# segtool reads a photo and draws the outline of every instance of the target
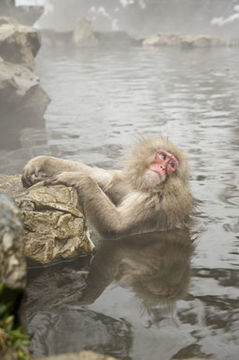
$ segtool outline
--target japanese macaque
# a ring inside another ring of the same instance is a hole
[[[45,185],[51,185],[62,184],[75,187],[78,191],[80,203],[83,207],[85,215],[89,222],[103,238],[122,237],[127,235],[150,232],[185,228],[193,204],[193,200],[188,183],[188,166],[186,158],[179,149],[166,139],[162,138],[156,138],[141,141],[135,147],[129,156],[122,170],[106,170],[96,167],[91,167],[84,164],[48,156],[39,156],[29,161],[24,168],[22,178],[23,185],[27,187],[41,180],[45,180]]]

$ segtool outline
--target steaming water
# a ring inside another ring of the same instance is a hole
[[[239,163],[239,54],[238,49],[198,49],[192,50],[131,48],[124,50],[113,50],[97,51],[93,49],[85,49],[65,56],[41,54],[38,60],[38,71],[43,86],[53,101],[46,110],[46,130],[24,130],[21,134],[21,150],[4,152],[8,159],[1,168],[6,172],[18,171],[27,158],[44,153],[75,160],[80,159],[89,163],[107,167],[119,167],[126,150],[142,135],[164,135],[183,149],[188,156],[191,167],[191,184],[194,195],[200,200],[197,217],[200,228],[195,251],[191,259],[191,280],[185,294],[168,300],[173,281],[179,286],[186,287],[189,269],[182,269],[180,249],[176,248],[174,255],[167,260],[157,293],[164,301],[149,303],[145,300],[147,290],[151,285],[149,276],[140,292],[130,276],[121,276],[128,271],[136,276],[148,255],[149,262],[162,273],[162,254],[155,260],[157,249],[153,253],[148,246],[143,250],[135,250],[135,255],[121,255],[110,263],[111,252],[103,249],[103,257],[108,265],[104,269],[104,261],[97,260],[90,291],[96,293],[82,305],[81,294],[85,285],[82,279],[74,282],[80,269],[86,269],[80,262],[69,268],[62,267],[60,272],[52,268],[33,278],[29,285],[29,299],[25,317],[26,325],[33,338],[33,350],[37,356],[68,351],[79,351],[85,348],[112,355],[120,359],[151,360],[178,358],[196,356],[204,356],[219,360],[237,360],[239,347],[238,279],[239,207],[238,177]],[[168,279],[169,273],[170,277],[168,288],[162,297],[162,280]],[[180,260],[170,268],[168,261],[174,261],[176,255]],[[122,264],[115,270],[115,263]],[[186,271],[179,282],[178,277]],[[43,301],[38,307],[39,297]],[[28,134],[34,135],[31,141]]]

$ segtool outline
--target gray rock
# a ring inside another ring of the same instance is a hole
[[[116,47],[122,47],[137,46],[141,46],[142,42],[141,40],[135,39],[130,36],[127,32],[121,31],[113,31],[111,32],[95,32],[95,36],[97,40],[100,47],[107,47],[111,48]]]
[[[37,31],[31,27],[26,26],[18,24],[14,19],[12,23],[9,19],[8,23],[5,17],[0,26],[0,56],[6,61],[18,64],[26,65],[25,66],[30,69],[34,69],[35,65],[34,57],[35,57],[39,49],[41,44],[39,35]]]
[[[25,287],[26,279],[26,266],[24,246],[23,231],[22,219],[20,210],[8,196],[4,194],[0,194],[0,272],[1,282],[7,287],[11,289],[22,289]]]
[[[143,45],[146,46],[152,46],[156,47],[165,46],[172,46],[193,47],[212,47],[225,46],[225,42],[222,40],[218,38],[213,37],[204,35],[187,35],[175,33],[157,33],[150,36],[143,41]]]
[[[0,128],[7,122],[9,127],[9,121],[14,121],[15,118],[19,120],[21,127],[26,126],[30,126],[32,121],[36,122],[42,119],[47,106],[49,103],[49,98],[39,84],[39,78],[32,72],[24,66],[3,61],[0,57],[0,105],[2,118]]]
[[[31,338],[30,350],[32,351],[35,358],[57,354],[71,353],[76,353],[88,349],[105,353],[108,351],[112,355],[118,355],[120,359],[125,359],[129,353],[130,343],[128,339],[132,336],[129,324],[123,319],[116,319],[110,316],[85,308],[81,308],[69,305],[63,308],[57,314],[54,310],[51,312],[44,311],[33,314],[30,325],[27,330]]]
[[[0,17],[0,103],[1,113],[0,132],[6,134],[5,140],[3,139],[0,147],[7,148],[9,143],[15,144],[16,140],[13,136],[17,137],[24,127],[42,127],[44,122],[43,116],[50,100],[46,93],[40,86],[38,77],[31,71],[35,65],[35,57],[40,47],[40,37],[36,30],[30,27],[19,25],[14,18]],[[8,130],[14,128],[14,132]]]

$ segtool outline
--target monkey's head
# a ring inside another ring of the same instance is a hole
[[[174,145],[166,139],[162,138],[155,138],[141,141],[135,146],[126,162],[124,173],[132,186],[137,190],[151,192],[157,192],[164,188],[165,183],[179,181],[186,183],[188,180],[188,167],[187,160],[183,153]]]

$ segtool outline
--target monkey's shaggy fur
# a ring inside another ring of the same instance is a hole
[[[22,179],[24,184],[28,186],[43,179],[38,174],[43,174],[44,178],[48,177],[47,184],[63,184],[76,187],[86,216],[95,229],[104,237],[120,237],[132,234],[149,232],[170,230],[178,228],[182,229],[186,226],[188,218],[193,206],[193,199],[189,185],[189,173],[187,160],[184,154],[168,140],[163,138],[154,138],[140,141],[134,148],[125,163],[123,170],[106,170],[95,167],[90,167],[84,164],[52,157],[42,156],[33,159],[25,166]],[[161,150],[165,150],[175,156],[179,165],[173,173],[165,173],[163,180],[158,177],[149,170],[151,165],[155,162],[155,154]]]

